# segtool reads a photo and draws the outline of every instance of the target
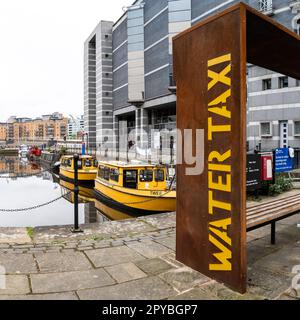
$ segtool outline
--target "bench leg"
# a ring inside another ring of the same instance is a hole
[[[271,244],[274,245],[275,245],[276,241],[276,235],[275,237],[276,231],[276,222],[274,221],[275,222],[271,222]]]

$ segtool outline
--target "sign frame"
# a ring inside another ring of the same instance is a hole
[[[204,130],[204,169],[199,175],[187,175],[191,165],[190,161],[185,161],[184,140],[182,152],[178,144],[178,158],[184,160],[177,167],[176,259],[185,264],[241,293],[245,293],[247,286],[246,235],[246,101],[247,94],[246,81],[246,63],[248,62],[295,78],[300,80],[300,70],[298,62],[300,51],[300,37],[276,22],[243,3],[239,3],[224,11],[206,19],[183,32],[173,38],[173,53],[174,75],[177,87],[177,129],[183,133],[188,128],[194,132],[198,130]],[[193,138],[192,153],[197,154],[197,142]],[[260,41],[261,37],[269,41]]]

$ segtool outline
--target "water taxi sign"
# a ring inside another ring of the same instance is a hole
[[[177,87],[177,126],[182,135],[188,128],[196,137],[190,147],[194,156],[199,153],[198,146],[202,146],[201,152],[204,160],[198,174],[189,174],[193,168],[190,161],[185,161],[185,142],[183,138],[183,151],[177,146],[178,159],[182,160],[177,166],[177,200],[176,259],[198,271],[229,286],[242,293],[246,291],[246,116],[246,61],[299,79],[298,59],[300,52],[300,38],[287,29],[243,3],[239,3],[218,14],[203,21],[174,37],[173,43],[174,74]],[[197,133],[200,129],[202,133],[203,143],[197,144]],[[261,38],[268,39],[268,42],[262,42]]]

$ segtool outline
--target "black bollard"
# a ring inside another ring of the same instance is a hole
[[[78,180],[78,167],[79,155],[77,154],[75,154],[73,158],[74,164],[74,227],[71,229],[72,233],[76,233],[83,232],[79,227],[78,208],[78,197],[79,193]]]

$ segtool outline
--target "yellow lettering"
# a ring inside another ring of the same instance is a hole
[[[227,211],[231,211],[231,205],[232,204],[221,201],[215,200],[213,198],[213,191],[209,190],[209,199],[208,204],[209,202],[209,214],[213,214],[213,209],[216,208],[222,209]]]
[[[227,261],[232,258],[232,254],[231,251],[211,235],[209,235],[209,240],[214,246],[218,248],[221,252],[213,254],[213,255],[216,259],[220,261],[221,264],[209,264],[209,270],[214,271],[231,271],[232,269],[232,265],[230,261]]]
[[[214,151],[213,151],[209,154],[208,161],[211,162],[215,159],[219,162],[223,162],[231,157],[231,151],[229,148],[229,150],[222,154],[218,153],[220,152]]]
[[[212,140],[212,137],[213,133],[218,132],[230,132],[231,130],[231,125],[213,125],[212,123],[212,119],[210,116],[208,119],[208,140]]]
[[[226,75],[231,71],[231,64],[230,64],[224,68],[220,73],[215,72],[211,70],[208,70],[208,77],[212,79],[208,84],[208,90],[209,90],[215,86],[219,82],[224,84],[228,86],[231,86],[231,78]]]
[[[211,112],[227,118],[231,118],[231,113],[227,108],[226,106],[221,106],[223,107],[213,107],[208,109],[210,113]],[[231,89],[228,89],[227,91],[222,94],[217,98],[212,101],[208,106],[214,106],[220,104],[220,103],[225,104],[228,97],[230,97],[231,93]]]
[[[229,219],[224,219],[209,223],[209,224],[214,227],[210,227],[209,230],[216,234],[218,237],[231,246],[232,242],[230,237],[227,234],[228,225],[231,225],[231,218],[227,218]],[[223,232],[218,229],[215,229],[215,227],[217,228],[221,228],[226,231]]]
[[[218,181],[216,182],[213,181],[213,173],[212,171],[208,171],[208,179],[209,189],[219,190],[222,191],[227,192],[231,192],[231,174],[226,174],[226,181],[227,182],[223,183],[223,177],[220,175],[218,175]]]
[[[222,64],[220,63],[231,61],[231,54],[227,54],[223,55],[219,57],[209,60],[208,61],[208,67],[215,66],[213,65]]]

